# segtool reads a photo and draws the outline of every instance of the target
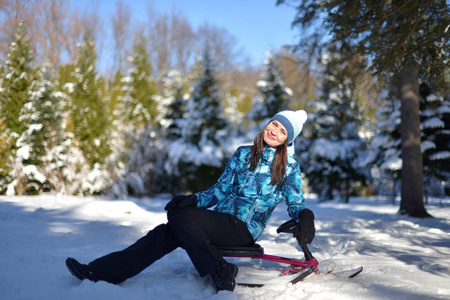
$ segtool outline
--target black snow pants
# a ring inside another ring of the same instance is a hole
[[[108,254],[94,260],[90,264],[93,268],[94,275],[100,280],[106,281],[114,284],[118,284],[138,274],[157,260],[179,247],[183,248],[187,253],[200,276],[204,276],[219,269],[221,263],[223,263],[223,258],[216,246],[246,246],[255,243],[245,223],[234,216],[197,207],[186,207],[181,209],[175,209],[168,212],[168,223],[159,225],[126,249]]]

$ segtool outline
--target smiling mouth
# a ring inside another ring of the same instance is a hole
[[[275,138],[268,132],[267,131],[267,135],[270,140],[275,140]]]

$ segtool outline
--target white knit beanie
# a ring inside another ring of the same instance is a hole
[[[269,122],[275,120],[281,123],[286,129],[288,133],[288,144],[292,143],[295,139],[300,133],[303,127],[303,125],[307,119],[307,113],[303,110],[293,111],[288,110],[277,113],[272,118]]]

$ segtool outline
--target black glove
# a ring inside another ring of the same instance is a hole
[[[166,204],[165,209],[166,211],[170,211],[176,208],[183,208],[189,206],[196,206],[197,202],[197,200],[196,196],[192,195],[176,195],[175,197]]]
[[[311,244],[315,236],[314,215],[312,211],[308,209],[302,209],[299,213],[299,221],[295,229],[293,234],[296,238],[300,246],[307,244]]]

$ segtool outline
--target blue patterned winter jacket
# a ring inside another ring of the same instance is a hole
[[[294,150],[293,146],[288,146],[288,158],[286,174],[282,186],[274,185],[270,185],[271,179],[270,168],[276,149],[266,146],[264,150],[263,157],[258,166],[254,171],[249,171],[250,162],[249,162],[251,146],[243,146],[238,148],[228,163],[223,173],[216,184],[208,190],[195,194],[197,198],[197,207],[202,207],[207,208],[215,206],[214,210],[236,216],[246,224],[255,242],[259,236],[260,236],[277,204],[281,202],[284,198],[288,207],[288,213],[291,218],[298,221],[298,214],[300,210],[306,208],[304,197],[302,190],[301,172],[298,162],[293,158]]]

